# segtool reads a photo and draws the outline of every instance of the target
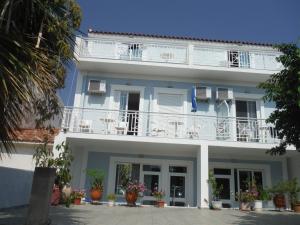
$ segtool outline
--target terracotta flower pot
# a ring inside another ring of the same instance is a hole
[[[299,213],[300,213],[300,202],[298,202],[294,204],[294,212]]]
[[[278,194],[276,195],[275,195],[273,199],[275,207],[278,208],[286,208],[286,204],[285,197],[283,194]]]
[[[126,192],[125,197],[128,205],[133,206],[135,206],[136,200],[137,202],[138,194],[135,192]]]
[[[101,199],[102,195],[102,190],[98,189],[91,189],[90,192],[90,196],[93,202],[94,201],[99,201]]]
[[[164,204],[166,203],[162,200],[158,200],[157,203],[157,207],[160,208],[164,208]]]
[[[80,205],[81,203],[81,198],[75,198],[74,201],[75,206],[76,205]]]

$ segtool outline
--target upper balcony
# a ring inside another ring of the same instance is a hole
[[[131,37],[129,38],[100,35],[86,38],[80,37],[77,38],[77,45],[78,67],[83,70],[117,73],[138,74],[181,76],[196,78],[258,82],[264,81],[272,74],[280,70],[281,66],[276,60],[280,53],[271,47],[261,46],[212,43],[199,42],[178,41],[163,39],[135,38]]]
[[[93,134],[108,135],[115,138],[128,136],[154,138],[159,142],[159,138],[167,138],[171,141],[175,139],[188,140],[226,141],[271,144],[278,143],[277,133],[272,124],[268,124],[265,120],[253,118],[244,118],[224,117],[204,116],[192,114],[179,114],[135,111],[123,110],[109,110],[65,107],[62,124],[62,128],[65,132]]]

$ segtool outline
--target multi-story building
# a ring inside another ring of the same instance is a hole
[[[73,186],[80,188],[89,188],[85,173],[85,168],[100,168],[106,172],[104,194],[114,193],[118,195],[118,201],[123,201],[123,183],[128,179],[137,180],[146,184],[147,190],[141,200],[142,204],[153,204],[152,190],[156,187],[166,192],[165,199],[168,205],[208,207],[209,197],[208,173],[211,169],[214,173],[218,183],[223,186],[221,198],[225,206],[236,206],[235,192],[246,191],[249,181],[255,181],[257,186],[269,187],[280,181],[296,176],[300,166],[296,162],[297,153],[291,148],[285,156],[271,156],[265,152],[280,142],[277,138],[277,133],[272,124],[268,124],[266,120],[275,107],[274,102],[263,102],[264,91],[257,88],[258,84],[280,70],[282,66],[275,60],[280,53],[268,44],[233,41],[209,40],[196,38],[108,32],[99,32],[90,30],[87,37],[77,37],[77,46],[76,50],[78,74],[73,107],[65,107],[61,133],[56,137],[55,144],[65,140],[70,144],[75,156],[72,168]]]

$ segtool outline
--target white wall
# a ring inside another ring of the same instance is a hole
[[[22,143],[15,145],[15,152],[12,153],[10,157],[6,155],[2,155],[2,159],[0,161],[0,178],[1,182],[0,189],[0,208],[6,208],[16,206],[25,205],[29,203],[33,173],[35,165],[32,159],[33,154],[35,149],[35,145]]]

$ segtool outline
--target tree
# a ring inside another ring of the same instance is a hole
[[[290,145],[294,145],[299,152],[300,150],[300,49],[294,44],[283,44],[275,47],[283,54],[276,59],[281,62],[284,68],[278,73],[272,75],[267,81],[260,84],[259,87],[264,89],[266,93],[264,97],[264,101],[273,101],[276,105],[275,112],[274,110],[266,121],[274,124],[278,134],[278,136],[281,141],[278,146],[274,147],[267,152],[273,155],[277,154],[281,155],[286,153],[286,148]]]
[[[5,152],[9,153],[13,148],[12,140],[15,135],[15,131],[19,129],[26,115],[33,115],[32,117],[36,119],[37,126],[43,126],[45,122],[51,119],[60,112],[60,106],[58,98],[56,94],[57,89],[64,87],[64,81],[67,67],[70,61],[74,59],[73,51],[75,32],[79,28],[81,19],[81,13],[79,5],[73,0],[56,0],[52,1],[44,0],[4,0],[0,2],[0,128],[0,153]]]

